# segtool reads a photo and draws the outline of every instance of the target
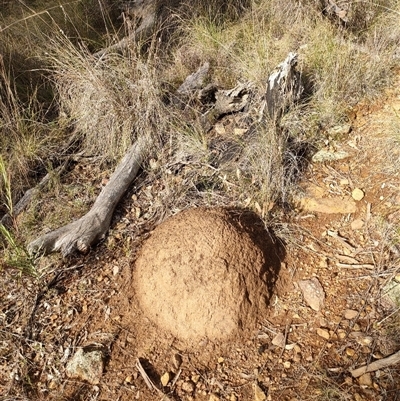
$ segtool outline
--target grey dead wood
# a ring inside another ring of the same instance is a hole
[[[251,91],[251,85],[248,83],[239,83],[235,88],[228,90],[217,90],[215,93],[215,103],[212,108],[202,115],[201,121],[203,128],[206,132],[210,130],[221,116],[232,113],[236,113],[246,109],[249,104]]]
[[[146,158],[154,141],[148,136],[141,136],[137,140],[129,149],[101,192],[89,212],[79,219],[69,224],[44,235],[35,240],[28,245],[28,251],[32,254],[42,253],[47,254],[56,251],[61,251],[64,257],[76,251],[86,252],[92,244],[94,244],[104,238],[107,232],[116,206],[125,192],[136,176],[141,165]]]
[[[371,372],[372,372],[400,363],[400,351],[397,352],[385,358],[377,360],[369,364],[353,370],[350,370],[350,372],[354,378],[360,377],[361,376],[366,373]]]
[[[288,107],[299,100],[302,94],[304,89],[302,85],[300,72],[296,69],[298,58],[297,53],[290,52],[284,61],[278,65],[276,69],[270,75],[267,82],[267,86],[265,96],[265,100],[262,106],[260,119],[265,118],[265,108],[270,118],[276,122],[278,122]]]

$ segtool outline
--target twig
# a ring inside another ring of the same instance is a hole
[[[360,377],[364,374],[369,372],[373,372],[377,370],[391,366],[400,362],[400,351],[398,351],[390,356],[373,362],[372,363],[353,370],[350,370],[350,372],[354,378]]]
[[[361,269],[367,269],[372,270],[376,267],[372,264],[349,264],[337,262],[336,265],[337,266],[342,268]]]
[[[150,390],[155,390],[162,393],[151,380],[144,369],[139,359],[137,359],[136,366],[139,372],[143,378],[146,384]]]

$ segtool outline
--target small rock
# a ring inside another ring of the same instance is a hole
[[[262,390],[258,384],[254,384],[254,396],[255,394],[254,400],[257,401],[264,401],[267,399],[266,395],[263,390]]]
[[[352,357],[355,355],[355,350],[351,348],[346,348],[346,352],[347,356]]]
[[[170,380],[170,374],[169,372],[165,372],[161,377],[161,384],[165,387],[167,386]]]
[[[359,377],[359,383],[361,386],[365,386],[370,387],[373,385],[371,374],[372,373],[366,373]]]
[[[191,381],[190,380],[188,381],[183,382],[182,387],[181,387],[184,392],[189,393],[193,393],[193,392],[195,389],[195,384]]]
[[[362,228],[363,228],[364,224],[364,221],[361,219],[357,219],[351,222],[351,229],[354,230],[358,230]]]
[[[103,354],[101,350],[96,349],[94,350],[90,347],[86,347],[86,352],[83,348],[79,348],[75,354],[72,358],[68,363],[66,367],[66,374],[69,378],[73,378],[86,381],[93,385],[98,384],[103,373],[104,366],[103,359]]]
[[[340,185],[342,186],[346,186],[349,185],[349,180],[347,179],[341,179],[340,181]]]
[[[333,127],[328,130],[328,133],[333,136],[340,135],[345,135],[349,134],[352,128],[350,124],[344,124],[342,125],[338,125]]]
[[[331,151],[322,149],[313,155],[312,160],[314,163],[321,162],[332,161],[341,160],[346,158],[350,156],[348,152],[342,151]]]
[[[356,393],[355,392],[354,397],[355,401],[364,401],[364,399],[360,394]]]
[[[177,353],[173,355],[172,361],[173,367],[178,371],[182,364],[182,358],[180,354]]]
[[[305,197],[300,200],[300,206],[303,210],[311,212],[315,212],[327,214],[344,214],[355,213],[357,209],[356,205],[353,199],[342,199],[341,197],[323,198],[318,199],[316,198],[309,198]]]
[[[358,315],[358,311],[349,309],[344,312],[344,318],[348,320],[351,320],[357,317]]]
[[[285,347],[285,337],[282,333],[278,333],[272,340],[272,344],[278,347],[283,348]]]
[[[327,340],[330,338],[330,335],[328,331],[320,328],[317,329],[317,334],[321,337]]]
[[[220,397],[217,395],[212,393],[211,395],[210,393],[209,401],[220,401]]]
[[[218,359],[218,363],[221,364],[224,362],[224,358],[223,357],[219,357]]]
[[[291,366],[291,365],[290,361],[285,361],[283,364],[283,365],[285,369],[289,369]]]
[[[349,337],[356,340],[357,343],[363,346],[367,346],[371,345],[373,341],[373,337],[366,335],[365,333],[359,332],[354,331],[349,334]]]
[[[249,129],[234,128],[234,135],[237,136],[243,136],[248,130]]]
[[[218,124],[215,124],[215,130],[217,134],[221,135],[225,135],[226,133],[226,131],[224,125],[220,123],[216,123]]]
[[[365,195],[364,191],[358,188],[355,188],[352,192],[352,198],[357,201],[359,201],[363,199]]]
[[[325,300],[325,293],[319,281],[315,276],[309,280],[302,280],[298,282],[300,288],[302,292],[305,301],[314,311],[319,311],[323,308]]]

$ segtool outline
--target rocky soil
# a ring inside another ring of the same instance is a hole
[[[249,319],[254,324],[235,335],[220,336],[208,331],[196,334],[188,345],[172,323],[165,331],[149,308],[160,308],[156,292],[145,306],[136,297],[137,290],[148,296],[151,288],[136,287],[134,265],[144,241],[149,238],[155,222],[164,220],[164,216],[154,216],[155,211],[142,205],[162,203],[162,183],[141,178],[120,206],[108,239],[87,255],[60,262],[51,258],[45,259],[47,280],[44,286],[27,277],[21,277],[16,288],[15,279],[5,274],[0,289],[2,299],[0,357],[0,392],[2,399],[22,399],[21,388],[29,399],[98,400],[275,400],[400,400],[400,363],[355,376],[352,369],[384,359],[400,350],[399,302],[395,299],[400,290],[400,249],[398,244],[400,212],[400,88],[396,86],[371,105],[360,105],[350,113],[348,126],[337,127],[326,141],[326,149],[316,155],[309,166],[296,201],[297,211],[281,216],[281,223],[274,228],[274,235],[284,250],[279,252],[276,281],[267,308]],[[78,191],[75,197],[85,205],[90,203],[82,181],[83,172],[90,183],[99,172],[79,164],[68,178]],[[171,317],[185,307],[178,291],[170,301]],[[218,289],[214,288],[199,298],[213,297]],[[200,233],[195,225],[191,234],[195,239]],[[152,280],[157,292],[157,276],[153,270]],[[163,322],[168,321],[168,308],[163,311]]]

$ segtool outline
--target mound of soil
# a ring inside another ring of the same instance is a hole
[[[134,275],[134,286],[139,303],[144,312],[160,329],[168,331],[181,340],[191,342],[206,337],[212,340],[226,339],[244,328],[254,328],[261,315],[265,313],[279,265],[275,262],[277,253],[270,236],[257,216],[248,212],[218,208],[197,208],[184,211],[167,220],[155,229],[153,233],[143,246],[137,259]]]

